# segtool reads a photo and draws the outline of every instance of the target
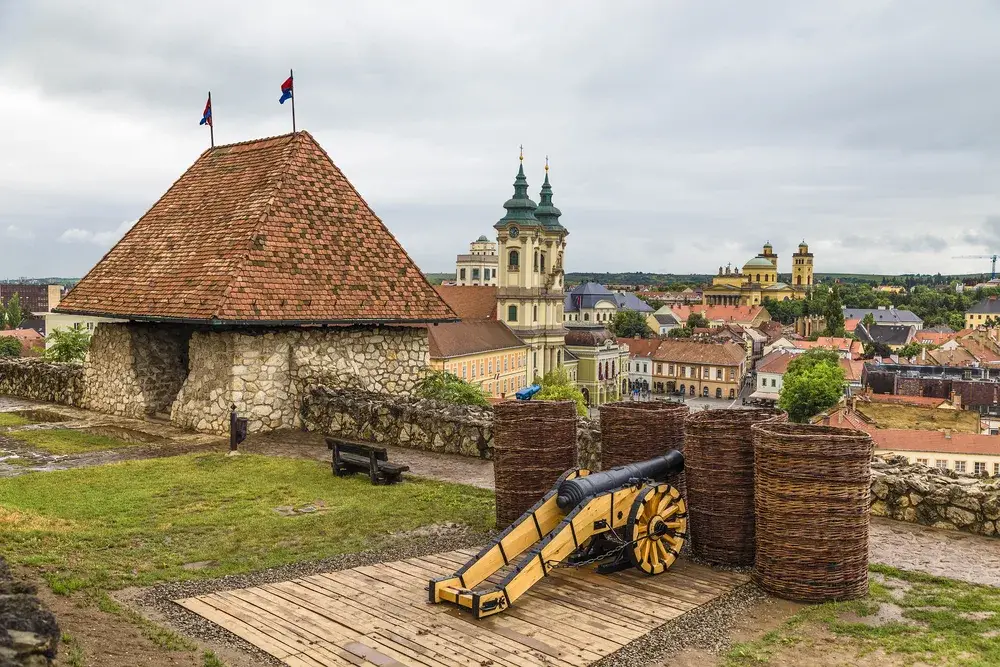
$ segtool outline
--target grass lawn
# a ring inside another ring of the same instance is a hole
[[[7,412],[0,412],[0,427],[16,427],[26,425],[32,423],[30,420],[20,415]]]
[[[979,413],[963,410],[951,410],[892,404],[866,403],[858,401],[857,410],[873,420],[879,428],[936,430],[951,429],[957,432],[979,433]]]
[[[20,430],[10,431],[4,434],[8,437],[25,442],[34,450],[41,451],[56,455],[62,455],[118,449],[136,444],[128,442],[115,438],[72,429],[39,429],[37,430]]]
[[[876,653],[894,661],[890,664],[921,664],[979,666],[1000,665],[1000,588],[975,585],[873,564],[870,569],[874,574],[869,597],[863,600],[839,603],[830,603],[809,607],[790,618],[784,625],[755,641],[738,644],[725,656],[725,664],[734,667],[766,664],[774,660],[783,664],[793,657],[806,661],[808,656],[821,654],[829,649],[829,644],[817,638],[817,631],[825,631],[845,640],[859,658]]]
[[[377,547],[389,540],[388,534],[446,521],[464,523],[481,532],[493,527],[494,495],[472,487],[413,479],[398,485],[373,487],[365,476],[334,478],[329,465],[313,461],[249,455],[229,458],[221,454],[193,454],[25,476],[0,480],[0,552],[12,562],[37,568],[57,594],[89,589],[98,591],[170,580],[210,578]],[[282,517],[274,508],[315,504],[319,512]],[[184,563],[211,563],[202,569],[184,570]]]

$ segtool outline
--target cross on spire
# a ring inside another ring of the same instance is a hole
[[[522,144],[520,145],[519,146],[520,153],[519,156],[519,160],[523,162],[524,157],[523,154],[523,144]]]
[[[547,154],[545,157],[545,168],[544,166],[545,172],[547,172],[549,171],[549,159]]]

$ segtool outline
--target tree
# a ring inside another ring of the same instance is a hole
[[[710,323],[706,317],[699,313],[691,312],[688,317],[686,324],[687,328],[691,329],[700,328],[706,328],[710,327]]]
[[[892,355],[892,351],[890,347],[884,343],[880,342],[863,343],[863,359],[871,359],[875,357],[886,358]]]
[[[451,373],[444,371],[434,371],[421,381],[417,388],[416,394],[420,397],[455,404],[485,407],[489,405],[486,395],[480,387],[469,383]]]
[[[783,301],[777,301],[769,297],[764,299],[762,304],[768,312],[773,320],[789,325],[794,323],[796,319],[804,314],[805,301],[800,299],[791,299]]]
[[[869,312],[862,318],[861,323],[867,331],[872,326],[876,324],[876,322],[873,314]]]
[[[668,337],[679,338],[687,338],[691,337],[693,333],[692,329],[686,326],[685,326],[671,328],[668,332]]]
[[[912,342],[903,346],[896,351],[896,354],[901,358],[907,358],[919,356],[922,353],[924,346],[916,342]]]
[[[6,324],[9,329],[17,329],[23,322],[25,318],[21,307],[18,293],[14,293],[8,300],[5,310],[5,316]]]
[[[533,398],[539,400],[571,400],[576,403],[578,415],[586,416],[586,405],[582,391],[570,378],[565,368],[559,367],[545,374],[540,383],[542,388]]]
[[[836,337],[843,337],[845,330],[845,323],[842,304],[838,285],[834,285],[827,296],[824,306],[823,313],[825,318],[826,330],[825,328],[826,335]]]
[[[649,327],[643,314],[633,310],[624,310],[617,313],[613,319],[610,326],[611,331],[618,337],[629,338],[639,337],[644,338],[649,338],[655,335],[654,331]]]
[[[796,356],[789,364],[783,378],[783,385],[779,395],[778,405],[788,413],[791,421],[802,423],[820,412],[837,404],[843,394],[845,373],[839,362],[838,354],[834,350],[814,349]]]
[[[43,355],[46,360],[61,362],[79,362],[84,360],[91,341],[91,336],[85,329],[55,329],[47,335],[48,346]]]
[[[0,357],[20,357],[23,349],[20,340],[12,336],[0,336]]]

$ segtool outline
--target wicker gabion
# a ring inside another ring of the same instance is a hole
[[[689,412],[689,407],[683,404],[661,401],[636,402],[610,403],[600,407],[601,446],[601,467],[605,470],[662,455],[671,450],[684,451],[684,420]],[[666,482],[685,493],[685,473],[668,476]]]
[[[787,414],[778,410],[751,409],[747,410],[710,410],[693,413],[685,421],[685,468],[692,551],[696,556],[715,563],[734,566],[751,565],[755,556],[754,460],[754,451],[751,427],[755,424],[773,421],[786,422]]]
[[[577,422],[576,403],[569,401],[508,401],[497,404],[494,409],[494,463],[497,527],[501,529],[512,523],[540,499],[566,470],[576,467],[577,449]]]
[[[826,426],[772,423],[757,424],[752,428],[755,451],[756,554],[752,579],[765,590],[785,599],[816,602],[860,598],[868,593],[868,553],[870,490],[870,467],[874,446],[871,437],[865,432]]]

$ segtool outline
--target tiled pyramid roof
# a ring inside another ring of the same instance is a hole
[[[457,319],[390,232],[309,133],[303,132],[208,149],[61,302],[58,312],[147,319],[257,324],[335,324],[451,321]]]

